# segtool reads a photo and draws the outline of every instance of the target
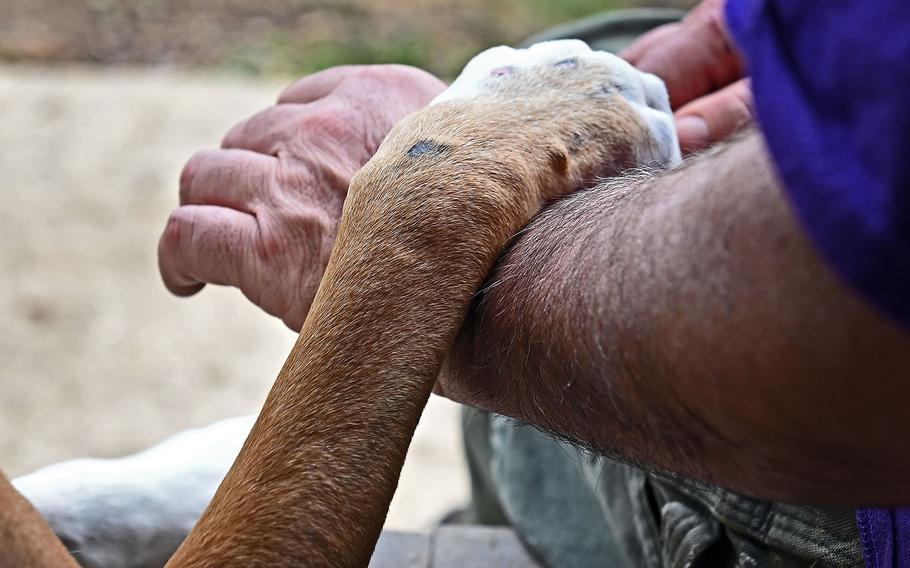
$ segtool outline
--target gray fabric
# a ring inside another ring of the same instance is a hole
[[[587,459],[572,446],[554,441],[534,428],[517,427],[506,419],[477,412],[466,412],[464,416],[465,432],[471,432],[480,443],[467,445],[474,494],[472,516],[479,521],[494,524],[510,524],[544,565],[584,567],[624,565],[627,560],[607,535],[611,533],[606,517],[602,514],[592,489],[586,482],[582,464]]]
[[[804,507],[756,500],[687,479],[659,476],[609,459],[588,456],[565,442],[557,441],[531,427],[515,425],[512,421],[467,408],[464,417],[465,446],[469,456],[473,496],[469,516],[479,523],[511,525],[541,564],[552,568],[596,566],[650,568],[751,567],[864,567],[853,510]]]
[[[660,25],[677,21],[683,17],[686,12],[668,8],[638,8],[634,9],[608,11],[547,30],[528,39],[519,47],[526,47],[538,42],[559,39],[580,39],[588,43],[593,49],[614,52],[620,51],[640,35]]]

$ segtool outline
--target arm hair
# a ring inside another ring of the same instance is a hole
[[[477,299],[448,362],[441,385],[447,396],[537,425],[594,450],[643,465],[684,474],[762,498],[801,502],[855,505],[910,503],[910,435],[910,413],[905,409],[910,391],[910,337],[845,287],[816,254],[787,203],[759,134],[751,133],[667,173],[635,173],[610,180],[551,205],[515,238]]]

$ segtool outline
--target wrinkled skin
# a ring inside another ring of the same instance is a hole
[[[425,105],[446,86],[435,77],[417,69],[395,65],[376,66],[335,68],[300,79],[281,94],[277,104],[238,124],[225,137],[221,149],[199,151],[186,165],[180,178],[180,207],[172,213],[159,244],[159,264],[164,282],[173,293],[183,296],[195,294],[207,283],[235,286],[265,311],[282,319],[291,328],[299,331],[328,260],[350,179],[370,158],[395,122]]]

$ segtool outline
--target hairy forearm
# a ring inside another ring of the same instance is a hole
[[[724,485],[755,496],[785,500],[855,504],[910,502],[905,480],[910,472],[910,441],[894,433],[910,429],[910,413],[905,412],[910,339],[845,289],[816,256],[785,201],[758,135],[753,134],[668,174],[611,181],[594,190],[577,194],[547,208],[513,243],[478,299],[448,363],[446,393],[460,400],[527,421],[607,453]]]

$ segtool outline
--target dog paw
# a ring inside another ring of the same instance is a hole
[[[516,101],[529,97],[549,97],[554,105],[582,105],[586,104],[607,105],[625,104],[646,126],[650,139],[638,142],[639,155],[635,157],[636,165],[672,165],[678,163],[681,157],[666,86],[657,76],[639,71],[626,61],[610,53],[592,50],[581,40],[558,40],[536,44],[526,49],[516,49],[504,46],[491,48],[474,57],[448,89],[435,98],[431,104],[486,97],[507,98]]]

